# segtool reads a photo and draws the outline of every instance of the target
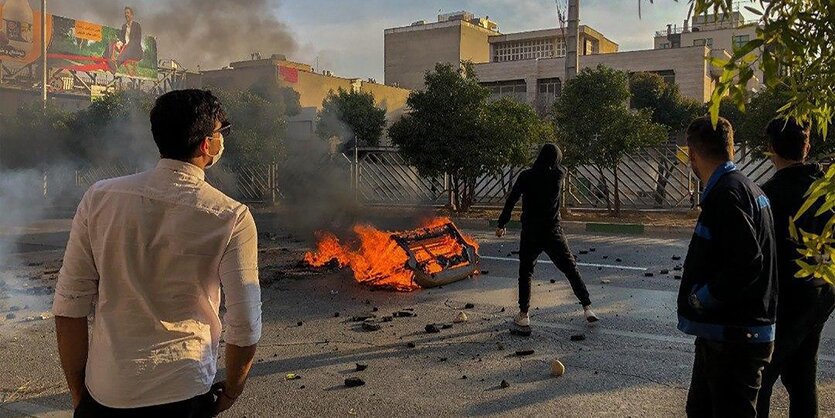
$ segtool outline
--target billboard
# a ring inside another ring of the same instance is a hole
[[[157,47],[155,37],[143,36],[141,24],[135,19],[131,10],[126,9],[123,24],[118,28],[59,16],[47,15],[46,23],[47,39],[47,57],[49,67],[76,71],[97,72],[107,72],[114,75],[150,79],[157,79]],[[26,0],[7,0],[4,4],[0,4],[0,60],[28,65],[41,59],[41,12],[31,8]]]

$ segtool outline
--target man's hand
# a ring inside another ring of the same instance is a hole
[[[74,409],[80,404],[87,392],[85,384],[85,373],[88,351],[88,329],[87,318],[74,318],[55,316],[55,322],[59,356],[71,396]]]
[[[85,387],[79,391],[77,390],[71,390],[70,392],[71,394],[73,410],[77,409],[81,403],[87,395],[86,387]]]
[[[226,380],[212,384],[211,393],[217,397],[212,413],[215,416],[232,407],[241,393],[231,393],[229,388],[228,390]]]
[[[124,44],[122,41],[117,41],[116,44],[116,48],[117,50],[121,50],[123,48]]]
[[[500,238],[504,236],[506,232],[506,228],[497,228],[496,231],[496,236]]]

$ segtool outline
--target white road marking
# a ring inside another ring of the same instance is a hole
[[[582,263],[578,262],[577,266],[592,267],[607,268],[624,270],[639,271],[645,271],[649,268],[639,267],[623,266],[603,264],[586,263]],[[519,262],[519,259],[515,258],[507,257],[481,256],[479,257],[482,259],[500,261],[510,261]],[[553,262],[549,260],[537,260],[537,263],[553,264]]]

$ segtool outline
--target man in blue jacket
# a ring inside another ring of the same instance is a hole
[[[693,120],[686,132],[692,169],[705,185],[701,201],[701,212],[689,247],[678,299],[679,330],[695,336],[695,358],[686,409],[688,417],[756,417],[757,396],[761,385],[763,368],[770,362],[774,341],[777,298],[776,256],[773,221],[769,200],[758,186],[738,171],[733,162],[734,146],[732,126],[722,117],[714,128],[708,116]]]

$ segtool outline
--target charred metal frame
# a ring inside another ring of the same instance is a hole
[[[467,242],[456,226],[451,222],[437,227],[424,228],[393,234],[392,239],[405,250],[409,258],[405,265],[415,272],[415,282],[423,288],[429,288],[447,284],[472,276],[479,271],[479,258],[476,248]],[[433,255],[428,246],[431,242],[448,237],[456,241],[462,248],[462,253],[447,260],[440,260],[440,256]],[[436,261],[443,261],[444,267],[439,273],[427,273],[417,259],[415,251],[418,247],[434,257]]]

